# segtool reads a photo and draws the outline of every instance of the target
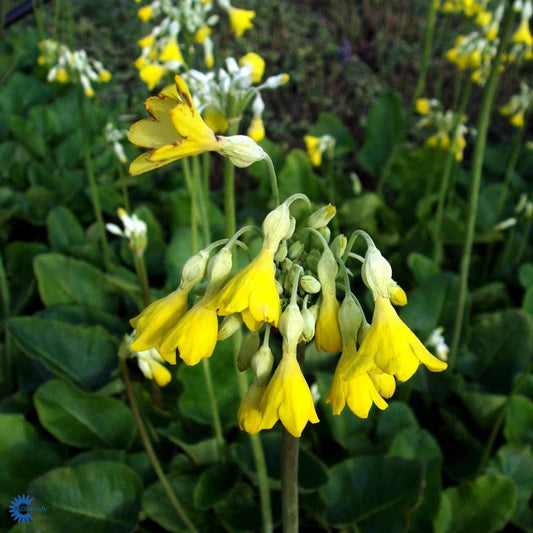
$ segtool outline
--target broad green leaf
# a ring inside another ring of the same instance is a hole
[[[349,129],[343,125],[339,118],[335,114],[331,113],[321,112],[316,123],[309,131],[309,135],[320,137],[324,135],[329,135],[335,138],[335,156],[338,157],[351,152],[354,148],[354,141],[350,134]]]
[[[117,366],[118,347],[114,340],[102,328],[73,325],[62,322],[34,317],[15,317],[8,322],[8,329],[23,351],[31,357],[40,361],[50,370],[58,376],[65,378],[86,389],[98,388],[109,381],[110,372]]]
[[[363,168],[373,176],[378,177],[389,160],[393,155],[396,148],[403,138],[404,119],[400,99],[396,94],[388,92],[377,99],[370,110],[366,124],[364,144],[358,154],[359,160]]]
[[[214,465],[206,470],[199,476],[197,484],[194,491],[194,502],[197,508],[204,510],[208,509],[227,497],[228,493],[236,482],[237,480],[235,469],[230,465],[218,463]]]
[[[42,301],[48,307],[60,304],[80,304],[109,311],[114,310],[114,299],[102,289],[103,273],[97,268],[86,262],[64,256],[59,254],[52,253],[39,255],[34,261],[34,268]]]
[[[57,466],[62,462],[62,456],[61,449],[38,434],[36,429],[20,415],[8,414],[0,414],[0,478],[0,500],[5,507],[12,498],[27,491],[28,484],[32,479]]]
[[[49,213],[47,219],[48,238],[51,246],[55,249],[61,251],[67,250],[71,245],[82,245],[85,241],[83,229],[75,215],[65,206],[58,206]]]
[[[71,446],[101,448],[128,448],[132,443],[136,434],[135,422],[131,411],[119,400],[96,393],[86,393],[69,383],[59,380],[51,380],[42,385],[35,393],[34,399],[39,419],[42,425],[60,441]]]
[[[70,467],[65,467],[52,470],[31,483],[29,491],[39,502],[50,506],[46,512],[35,513],[34,520],[44,531],[68,531],[72,533],[96,532],[101,533],[126,533],[132,531],[137,523],[140,506],[142,490],[141,480],[133,470],[123,464],[106,461],[98,461]]]
[[[507,407],[504,430],[504,435],[509,443],[519,445],[524,445],[528,444],[533,446],[533,402],[526,398],[520,395],[514,395]]]
[[[19,72],[16,72],[8,77],[5,84],[0,92],[0,109],[7,111],[20,110],[21,112],[28,109],[37,104],[47,102],[50,97],[50,90],[48,84],[39,80],[35,77],[25,75]]]
[[[431,277],[439,273],[439,267],[432,259],[420,253],[414,252],[408,256],[407,262],[415,278],[416,284],[421,285],[429,281]]]
[[[320,494],[326,505],[328,523],[339,527],[356,524],[361,533],[380,531],[393,533],[405,531],[407,519],[419,502],[424,483],[423,462],[418,460],[408,460],[395,457],[361,456],[336,464],[329,470],[330,480],[326,486],[320,490]]]
[[[533,287],[533,263],[526,263],[520,266],[519,273],[519,279],[522,286],[526,289]]]
[[[491,428],[494,423],[496,418],[507,401],[507,395],[487,394],[469,390],[462,386],[459,395],[466,409],[472,416],[475,421],[480,427],[487,428]]]
[[[257,532],[262,530],[262,519],[260,511],[258,507],[257,496],[251,486],[244,483],[238,483],[226,496],[226,498],[215,506],[215,512],[217,516],[227,530],[233,533],[241,533]]]
[[[166,250],[165,265],[167,276],[166,285],[172,291],[179,285],[181,277],[181,270],[188,258],[192,256],[192,239],[189,227],[179,227],[174,233],[170,242]]]
[[[237,413],[240,401],[236,372],[236,364],[234,359],[232,339],[217,343],[213,356],[208,361],[213,383],[214,393],[219,410],[223,427],[228,428],[237,426]],[[195,366],[189,367],[182,363],[178,371],[178,379],[185,387],[179,401],[179,406],[184,415],[198,422],[212,425],[212,413],[208,396],[203,366],[206,363],[202,362]]]
[[[493,475],[483,475],[472,481],[463,481],[459,486],[446,489],[442,494],[440,507],[434,523],[436,533],[470,533],[474,532],[493,533],[502,530],[512,517],[516,506],[517,498],[517,487],[510,477]]]
[[[294,149],[288,154],[284,164],[278,175],[280,197],[282,200],[298,192],[305,191],[306,195],[312,200],[317,201],[324,201],[320,198],[319,191],[319,184],[318,177],[314,174],[312,166],[306,153],[298,149]]]
[[[418,428],[418,423],[414,414],[408,405],[402,402],[393,400],[389,402],[389,407],[380,413],[379,413],[377,429],[377,436],[381,443],[387,448],[399,431],[409,428]]]
[[[378,194],[371,192],[366,192],[356,198],[346,199],[339,208],[339,217],[343,223],[351,227],[355,227],[363,229],[374,234],[378,231],[379,225],[378,215],[385,205],[383,200]]]
[[[526,291],[526,292],[523,299],[522,305],[522,309],[529,314],[529,315],[533,317],[533,286],[530,286]]]

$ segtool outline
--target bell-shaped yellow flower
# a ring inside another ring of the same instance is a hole
[[[304,141],[309,158],[313,166],[320,166],[322,161],[322,152],[320,148],[321,141],[322,140],[318,137],[307,135],[304,137]]]
[[[193,306],[179,321],[176,326],[168,331],[158,344],[158,349],[164,353],[174,352],[177,348],[180,357],[187,365],[191,366],[196,365],[199,361],[212,355],[217,341],[218,329],[218,323],[216,310],[206,308],[207,301],[203,298]]]
[[[518,28],[514,34],[512,38],[512,42],[519,43],[523,44],[527,46],[533,46],[533,37],[530,31],[528,19],[523,19],[520,24]]]
[[[260,115],[252,118],[252,120],[247,132],[248,136],[252,138],[254,141],[258,142],[262,140],[265,136],[265,130],[263,121]]]
[[[232,30],[237,37],[241,37],[246,30],[253,28],[253,25],[251,21],[255,16],[255,11],[236,8],[231,6],[228,10],[229,17]]]
[[[388,405],[382,397],[382,395],[388,398],[395,392],[395,382],[392,376],[385,374],[376,375],[365,373],[355,375],[348,381],[343,378],[346,367],[358,357],[355,343],[343,346],[343,351],[335,372],[331,387],[326,396],[326,403],[331,404],[334,415],[339,415],[347,404],[351,411],[360,418],[367,418],[373,403],[381,410],[387,409]],[[375,381],[374,376],[379,376]]]
[[[146,378],[155,380],[160,387],[167,385],[171,380],[171,373],[162,363],[163,360],[155,349],[153,348],[146,351],[136,353],[138,361],[138,366]]]
[[[159,56],[159,60],[164,63],[174,61],[178,62],[179,64],[183,64],[184,60],[176,38],[175,36],[171,36]]]
[[[417,113],[421,115],[425,115],[429,113],[431,109],[431,105],[429,100],[426,98],[418,98],[415,103],[415,108]]]
[[[148,22],[153,16],[153,11],[150,5],[144,6],[139,9],[137,13],[138,17],[144,22]]]
[[[322,296],[322,301],[320,305],[315,328],[315,344],[318,350],[332,353],[336,353],[342,351],[342,344],[341,335],[338,322],[338,318],[339,304],[334,294],[324,292]]]
[[[273,262],[274,252],[265,245],[257,257],[225,284],[211,305],[218,310],[218,315],[223,316],[238,312],[242,313],[243,320],[248,324],[251,318],[256,323],[268,322],[277,327],[281,313],[281,304],[275,281],[275,267]]]
[[[514,126],[518,128],[522,128],[523,127],[525,122],[524,116],[524,112],[525,111],[521,110],[511,116],[510,121],[510,123]]]
[[[379,373],[384,373],[394,376],[400,381],[407,381],[416,371],[419,365],[423,364],[431,371],[442,371],[447,368],[447,364],[433,356],[397,315],[388,297],[378,296],[375,300],[375,305],[372,323],[358,351],[358,357],[348,364],[343,374],[347,381],[358,375],[370,372]]]
[[[259,55],[253,52],[250,52],[245,55],[239,60],[239,64],[241,67],[246,66],[250,71],[253,83],[259,83],[263,76],[265,68],[265,62],[263,58]]]
[[[136,329],[135,340],[131,345],[131,349],[137,352],[141,352],[157,346],[162,338],[174,327],[186,312],[187,308],[187,301],[189,290],[180,287],[167,296],[151,304],[147,307],[138,315],[130,320],[130,324]],[[163,358],[172,364],[175,364],[175,353],[160,352]]]
[[[149,90],[153,90],[160,81],[162,77],[166,74],[167,70],[164,66],[156,64],[146,64],[140,68],[139,75],[142,81],[146,83]]]
[[[210,27],[203,25],[205,26],[200,27],[195,34],[194,39],[195,43],[199,44],[203,44],[206,39],[211,35],[212,31]]]
[[[260,408],[261,400],[264,394],[267,385],[259,385],[255,383],[252,383],[242,400],[237,415],[240,429],[250,434],[256,434],[261,430],[262,414]]]
[[[55,76],[55,80],[59,82],[60,83],[67,83],[70,81],[70,77],[66,69],[62,67],[58,68],[56,73]]]
[[[295,437],[300,437],[307,422],[316,423],[320,422],[315,410],[311,392],[298,363],[295,351],[284,351],[281,361],[269,382],[260,402],[260,410],[263,414],[261,425],[261,429],[270,429],[279,419],[287,431]]]

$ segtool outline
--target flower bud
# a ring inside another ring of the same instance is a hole
[[[391,303],[397,306],[403,306],[407,304],[407,297],[405,292],[395,281],[391,279],[389,283],[389,290]]]
[[[322,207],[312,213],[308,218],[306,224],[308,226],[318,230],[328,225],[328,224],[335,215],[336,213],[336,208],[331,204]]]
[[[302,340],[306,342],[310,342],[313,338],[315,333],[316,315],[311,310],[307,308],[307,301],[305,298],[304,303],[301,311],[302,317],[304,321],[304,325],[302,333]]]
[[[289,258],[293,260],[297,259],[300,257],[304,250],[304,246],[300,241],[296,241],[289,247],[288,254]]]
[[[293,235],[296,227],[296,221],[295,217],[291,216],[290,219],[290,225],[288,230],[284,237],[285,240],[289,240]]]
[[[241,327],[243,323],[241,313],[233,313],[233,314],[226,316],[220,324],[218,333],[217,340],[220,341],[224,340],[230,337]]]
[[[333,254],[329,248],[325,248],[323,252],[317,266],[318,277],[323,286],[330,280],[334,282],[338,269],[337,262]]]
[[[252,367],[255,383],[260,386],[265,385],[270,377],[274,361],[274,357],[268,345],[262,345],[251,358],[250,366]]]
[[[362,313],[352,294],[348,293],[345,298],[339,309],[338,316],[338,321],[343,343],[344,345],[356,342],[358,334],[362,321]]]
[[[290,259],[286,257],[281,263],[280,267],[282,268],[280,269],[287,271],[287,272],[291,270],[293,263]]]
[[[258,332],[250,332],[245,335],[241,343],[237,361],[237,367],[239,371],[243,371],[249,368],[251,360],[254,355],[257,351],[259,347],[260,341]]]
[[[286,242],[282,242],[278,248],[278,249],[273,259],[277,262],[282,262],[287,256],[287,247]]]
[[[389,284],[392,278],[392,269],[389,263],[375,246],[369,246],[367,250],[361,272],[363,281],[372,292],[374,300],[379,296],[390,298],[390,293]]]
[[[346,236],[343,234],[338,234],[332,242],[330,247],[332,251],[335,256],[341,258],[344,253],[348,242]]]
[[[318,230],[321,235],[323,236],[326,241],[328,244],[331,236],[331,231],[327,226],[323,226],[325,227],[322,227]]]
[[[278,294],[280,297],[282,296],[284,292],[283,283],[279,281],[276,279],[275,281],[276,287]],[[284,283],[284,278],[283,281]]]
[[[209,261],[207,270],[208,272],[208,283],[218,287],[222,285],[231,271],[233,262],[232,261],[232,251],[228,248],[224,247]]]
[[[240,168],[247,167],[256,162],[264,159],[265,155],[264,151],[254,140],[247,136],[241,135],[236,135],[227,137],[221,136],[218,137],[222,142],[221,154],[226,157],[236,166]]]
[[[201,251],[189,258],[185,263],[182,269],[181,284],[187,287],[191,287],[203,279],[205,275],[207,263],[210,254],[204,250]]]
[[[321,289],[321,285],[319,281],[315,277],[311,275],[305,275],[300,278],[300,285],[304,291],[310,294],[317,294]]]
[[[280,241],[284,239],[289,230],[291,225],[289,209],[287,203],[283,203],[275,209],[269,213],[268,213],[263,222],[262,228],[266,246],[277,248]]]
[[[300,311],[296,304],[289,304],[281,316],[279,324],[279,329],[284,339],[284,345],[287,344],[288,349],[295,349],[298,342],[302,334],[304,326],[304,320]]]

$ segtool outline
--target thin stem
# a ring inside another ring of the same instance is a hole
[[[196,206],[196,195],[194,190],[194,186],[188,159],[184,158],[182,162],[183,169],[190,200],[190,215],[191,237],[192,250],[193,254],[197,252],[199,247],[198,242],[197,217]]]
[[[192,160],[193,162],[193,174],[192,178],[196,196],[197,196],[201,214],[202,227],[204,239],[204,243],[207,244],[211,239],[208,207],[207,205],[209,197],[209,190],[206,191],[204,187],[204,182],[200,166],[199,156],[193,156]]]
[[[104,257],[105,268],[109,271],[111,267],[110,253],[108,244],[106,231],[95,178],[93,169],[89,143],[87,132],[87,124],[85,112],[85,97],[80,86],[78,89],[78,105],[81,123],[84,126],[80,127],[82,135],[83,149],[87,174],[89,182],[94,213],[98,225]]]
[[[280,204],[279,190],[278,187],[276,171],[274,166],[272,160],[269,155],[265,151],[265,156],[264,160],[267,164],[268,169],[269,173],[270,182],[272,193],[272,197],[274,201],[274,205],[277,206]]]
[[[457,141],[459,127],[469,101],[471,92],[472,84],[471,78],[469,77],[460,102],[458,111],[453,124],[449,150],[446,154],[446,156],[438,198],[436,217],[433,237],[434,241],[434,249],[433,258],[439,265],[442,261],[443,247],[441,240],[441,234],[445,201],[448,193],[450,178],[455,158],[455,155],[453,150]]]
[[[455,323],[449,359],[449,369],[453,369],[461,336],[468,289],[468,278],[473,245],[482,172],[483,161],[491,111],[500,77],[499,68],[503,52],[507,44],[514,16],[512,2],[507,2],[503,19],[500,40],[496,55],[493,61],[483,97],[478,121],[477,134],[472,161],[472,172],[467,225],[460,271],[460,289],[456,313]]]
[[[151,299],[149,291],[149,284],[146,266],[143,256],[139,257],[134,253],[134,258],[135,266],[138,278],[141,284],[143,297],[143,301],[146,308],[151,303]]]
[[[130,211],[130,202],[127,187],[126,177],[125,173],[123,169],[122,163],[117,163],[117,165],[122,192],[125,210],[129,213]]]
[[[233,164],[228,160],[226,159],[224,169],[224,197],[225,219],[225,232],[226,237],[230,237],[235,233],[236,227],[235,198],[235,170]]]
[[[437,3],[432,0],[429,3],[429,7],[426,20],[424,43],[420,72],[414,92],[413,97],[413,104],[423,94],[430,62],[433,43],[437,9],[436,10]]]
[[[126,388],[130,404],[140,436],[153,468],[161,483],[165,492],[177,514],[189,530],[194,533],[198,533],[198,531],[190,519],[174,493],[165,475],[155,452],[153,448],[137,405],[127,367],[126,363],[122,358],[120,363],[124,381]]]

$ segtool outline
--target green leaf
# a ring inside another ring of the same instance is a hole
[[[507,395],[499,395],[482,393],[466,389],[466,387],[462,387],[459,391],[459,395],[465,407],[479,426],[483,428],[491,428],[502,408],[505,404],[507,400]]]
[[[533,286],[532,286],[527,289],[523,299],[522,308],[522,309],[526,312],[531,316],[533,316]]]
[[[328,522],[338,527],[357,524],[358,530],[364,533],[378,531],[392,533],[405,531],[407,519],[420,499],[424,480],[422,461],[390,457],[360,456],[338,463],[329,470],[330,482],[319,492],[326,505]]]
[[[50,97],[50,90],[48,84],[41,81],[32,76],[28,76],[16,71],[13,75],[9,76],[4,86],[0,92],[0,109],[7,111],[19,110],[22,112],[39,103],[46,103]]]
[[[401,103],[398,95],[389,92],[384,94],[375,101],[369,113],[366,126],[364,143],[358,155],[359,161],[363,168],[373,176],[378,177],[393,154],[397,146],[401,141],[403,137],[404,120]]]
[[[517,500],[517,487],[509,477],[493,475],[484,475],[471,482],[462,482],[459,486],[446,489],[443,493],[439,510],[434,523],[436,533],[469,533],[476,532],[491,533],[499,531],[507,524],[513,515]]]
[[[524,445],[529,444],[533,447],[533,402],[526,398],[520,395],[513,396],[507,409],[504,430],[504,434],[509,443],[519,445]]]
[[[388,408],[380,413],[378,418],[377,435],[378,439],[387,447],[401,430],[408,428],[418,428],[418,423],[416,418],[409,406],[400,401],[391,401]]]
[[[232,339],[217,343],[213,356],[208,361],[210,366],[215,396],[219,410],[223,427],[228,428],[237,426],[237,412],[240,401],[233,351]],[[206,386],[203,363],[190,367],[182,364],[178,371],[178,379],[185,387],[179,401],[179,407],[186,416],[198,422],[212,425],[212,413]]]
[[[225,499],[216,505],[215,512],[217,516],[227,530],[233,533],[245,533],[262,531],[262,518],[258,508],[257,496],[249,485],[242,483],[238,483],[229,493]]]
[[[69,445],[79,447],[129,448],[136,436],[136,429],[133,413],[119,400],[96,393],[85,393],[73,385],[60,380],[51,380],[42,385],[35,393],[34,399],[39,419],[42,425],[60,441]]]
[[[50,506],[46,512],[35,513],[34,520],[44,531],[68,531],[72,533],[86,533],[92,531],[100,533],[128,533],[134,528],[138,520],[142,488],[141,480],[133,470],[123,464],[105,461],[97,461],[76,466],[60,468],[51,471],[32,482],[28,490],[39,502]]]
[[[431,277],[439,273],[439,267],[432,259],[420,253],[415,253],[409,254],[407,261],[408,265],[414,276],[415,280],[418,285],[422,285],[429,281]]]
[[[522,286],[526,289],[533,287],[533,263],[526,263],[520,266],[519,273],[519,279]]]
[[[26,492],[28,484],[31,480],[61,463],[62,457],[61,451],[57,446],[41,437],[35,428],[20,415],[8,414],[0,414],[0,457],[0,500],[5,506],[15,495]]]
[[[215,464],[200,475],[194,493],[194,503],[198,509],[206,510],[212,507],[219,502],[227,497],[228,493],[235,484],[237,479],[234,467],[226,464]]]
[[[48,307],[60,304],[80,304],[110,311],[114,310],[114,300],[110,295],[100,288],[103,281],[103,273],[98,269],[87,262],[63,256],[59,254],[52,253],[39,255],[34,261],[34,268],[42,301]]]
[[[52,248],[62,251],[66,251],[70,246],[83,244],[85,240],[83,229],[75,215],[67,208],[63,206],[59,206],[50,211],[47,217],[48,238]]]
[[[111,371],[116,367],[118,347],[114,340],[99,327],[90,327],[74,325],[52,320],[47,320],[35,317],[16,317],[8,321],[8,329],[22,350],[31,357],[40,361],[50,370],[57,375],[69,380],[85,389],[93,389],[99,387],[108,382]]]
[[[179,284],[181,277],[181,270],[186,261],[192,254],[192,239],[189,227],[179,227],[174,233],[171,241],[166,249],[165,266],[167,275],[166,286],[173,289]]]
[[[308,197],[312,200],[317,201],[321,200],[319,193],[319,182],[317,177],[314,173],[311,163],[307,155],[303,150],[295,149],[288,154],[284,164],[278,175],[280,197],[282,200],[294,194],[305,190]]]

